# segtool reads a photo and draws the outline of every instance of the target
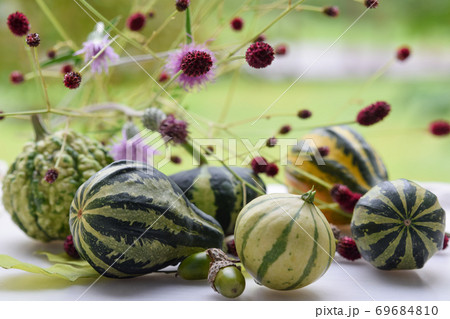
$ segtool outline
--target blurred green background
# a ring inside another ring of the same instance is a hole
[[[382,122],[372,127],[355,127],[382,156],[392,179],[405,178],[413,180],[450,182],[450,137],[438,138],[428,133],[427,128],[430,122],[437,119],[450,119],[450,75],[428,74],[424,76],[402,77],[383,76],[364,91],[358,104],[348,102],[365,83],[362,78],[301,79],[278,101],[268,113],[296,113],[299,109],[310,108],[315,116],[305,122],[294,117],[275,117],[270,120],[262,120],[253,126],[247,125],[237,127],[232,133],[254,141],[276,131],[281,125],[290,124],[294,129],[287,137],[299,138],[307,132],[307,127],[353,120],[361,107],[379,100],[389,101],[393,108],[392,113]],[[426,52],[449,52],[450,2],[439,0],[381,1],[378,8],[368,11],[339,41],[339,47],[366,47],[380,50],[379,68],[395,54],[396,47],[406,44],[412,48],[411,62],[416,55]],[[291,77],[269,80],[242,72],[238,80],[234,81],[232,72],[219,77],[203,91],[186,95],[181,102],[193,115],[198,114],[217,122],[234,82],[235,86],[227,121],[256,117],[283,93],[296,79]],[[92,79],[92,86],[80,88],[77,92],[69,91],[61,85],[61,78],[47,78],[52,104],[76,108],[89,103],[112,101],[140,107],[150,98],[145,94],[158,89],[138,66],[130,64],[112,69],[106,83],[101,76]],[[331,18],[314,11],[293,12],[265,33],[270,44],[320,43],[331,44],[361,15],[365,8],[361,3],[349,0],[327,0],[323,1],[304,1],[308,5],[337,5],[341,11],[339,17]],[[239,12],[246,22],[245,30],[238,34],[229,30],[228,22],[240,7],[242,0],[192,0],[192,14],[194,21],[194,35],[197,42],[213,40],[211,46],[219,50],[226,50],[229,45],[234,46],[260,29],[280,13],[280,8],[255,14],[251,11]],[[34,79],[17,86],[9,83],[9,74],[15,69],[27,74],[32,68],[21,38],[13,37],[3,22],[0,32],[2,39],[0,46],[0,109],[4,112],[38,109],[46,107],[40,89]],[[91,4],[108,19],[121,17],[118,27],[123,28],[127,16],[133,12],[151,8],[155,13],[154,18],[148,20],[142,35],[150,36],[173,11],[173,1],[98,1],[90,0]],[[9,12],[22,11],[28,16],[34,32],[39,32],[42,40],[39,49],[40,60],[46,60],[46,51],[62,39],[33,0],[2,0],[0,4],[1,20],[5,22]],[[94,22],[73,1],[45,0],[78,48],[94,26]],[[33,137],[28,120],[8,118],[0,122],[0,159],[11,163],[20,152],[24,143]],[[152,44],[151,48],[158,52],[171,48],[183,32],[184,16],[178,13]],[[89,121],[75,120],[73,125],[87,134],[100,138]],[[185,159],[181,167],[171,164],[164,167],[164,172],[170,173],[190,166],[191,161],[183,150],[175,150]],[[143,63],[144,67],[155,76],[160,72],[161,65]],[[258,4],[285,3],[289,1],[249,1],[250,6]],[[106,122],[106,126],[117,130],[121,123]],[[143,53],[127,45],[126,50],[134,54]],[[408,68],[411,61],[405,61],[401,68]],[[64,105],[64,100],[72,96],[69,105]],[[114,44],[115,51],[124,56],[120,49]],[[57,73],[61,65],[49,69]],[[217,32],[219,24],[224,26],[222,32]],[[215,13],[204,14],[211,8]],[[274,155],[277,150],[271,150],[269,154]],[[326,54],[333,55],[333,48]],[[194,136],[197,131],[191,126]]]

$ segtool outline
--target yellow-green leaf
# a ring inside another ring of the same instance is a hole
[[[50,277],[54,277],[72,281],[72,282],[80,278],[95,278],[100,275],[89,265],[76,266],[68,264],[60,264],[62,263],[55,264],[47,268],[43,268],[29,263],[25,263],[18,260],[12,257],[5,255],[0,255],[0,267],[7,269],[19,269],[27,272],[45,275]]]

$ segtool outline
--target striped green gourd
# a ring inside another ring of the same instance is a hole
[[[314,186],[317,191],[316,197],[329,203],[334,203],[328,190],[321,186],[300,172],[294,169],[296,167],[331,184],[342,184],[348,186],[351,191],[363,194],[377,184],[388,179],[386,168],[380,157],[359,133],[347,126],[333,126],[313,130],[302,138],[297,146],[293,147],[288,157],[288,164],[285,170],[287,184],[291,193],[304,193]],[[324,214],[331,223],[338,224],[349,224],[350,219],[337,214],[325,209]],[[317,151],[316,147],[329,147],[329,155],[322,157],[323,162],[318,162],[308,151]]]
[[[303,287],[319,279],[329,268],[335,252],[335,239],[329,223],[319,209],[313,204],[314,192],[309,192],[302,196],[290,194],[271,194],[258,197],[243,208],[238,217],[235,233],[235,242],[238,255],[244,267],[254,278],[257,282],[267,287],[278,290],[289,290]]]
[[[258,193],[249,187],[246,187],[246,192],[244,197],[243,187],[242,183],[230,172],[223,166],[218,167],[203,165],[201,167],[177,173],[170,176],[175,183],[184,191],[189,200],[201,210],[215,218],[220,223],[224,230],[226,235],[233,234],[237,216],[245,204],[259,196]],[[265,191],[265,185],[263,181],[248,168],[236,167],[230,167],[237,175],[250,184]]]
[[[192,254],[212,247],[221,248],[223,241],[223,232],[218,222],[191,204],[176,184],[169,178],[154,168],[143,163],[128,161],[117,161],[99,171],[79,188],[71,205],[69,221],[75,247],[81,256],[91,264],[99,273],[109,277],[124,278],[146,274],[177,263]]]
[[[440,206],[436,196],[432,193],[413,182],[403,179],[382,182],[370,190],[357,202],[351,222],[351,231],[357,246],[363,258],[377,268],[385,270],[404,269],[418,269],[423,267],[427,260],[442,247],[445,228],[445,212]]]

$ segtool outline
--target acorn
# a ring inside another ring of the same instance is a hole
[[[180,264],[177,271],[177,275],[186,280],[198,280],[207,279],[211,260],[209,256],[206,251],[193,254],[183,260]]]

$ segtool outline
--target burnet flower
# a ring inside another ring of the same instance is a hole
[[[104,25],[102,22],[98,22],[93,32],[89,34],[87,41],[83,43],[83,49],[79,50],[73,54],[76,55],[85,54],[84,62],[86,63],[89,61],[105,47],[108,43],[109,36],[105,34],[104,29]],[[92,72],[97,73],[108,72],[108,63],[107,58],[111,61],[115,61],[120,57],[114,51],[114,49],[109,46],[92,62],[91,67]]]
[[[179,71],[183,71],[177,80],[183,87],[187,91],[197,87],[197,88],[201,88],[208,82],[213,80],[215,73],[215,65],[216,59],[213,53],[202,45],[189,44],[182,46],[181,49],[169,55],[168,62],[166,66],[168,73],[172,76],[176,75]]]

